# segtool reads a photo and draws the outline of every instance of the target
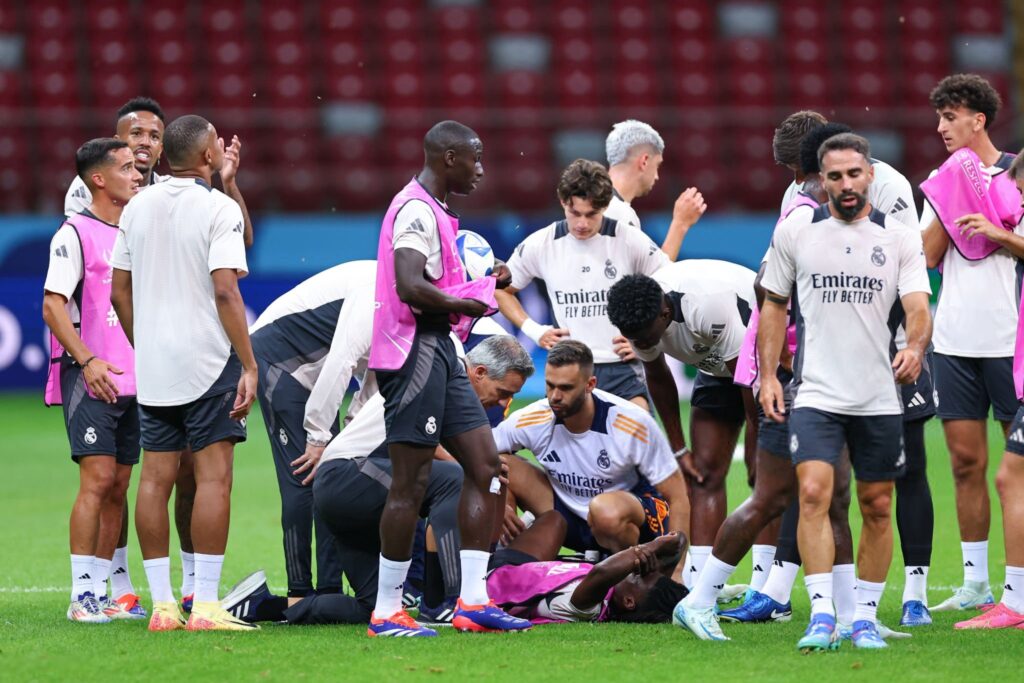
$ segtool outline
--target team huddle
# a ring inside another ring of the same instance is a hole
[[[79,147],[63,223],[51,242],[43,310],[53,338],[46,404],[61,405],[80,484],[70,523],[72,585],[68,619],[88,623],[148,618],[149,630],[257,630],[260,622],[365,625],[371,637],[433,637],[441,625],[465,632],[510,632],[563,621],[672,623],[702,640],[728,641],[721,624],[787,621],[793,617],[790,595],[801,564],[811,605],[800,652],[835,650],[843,640],[874,650],[911,634],[886,627],[876,618],[893,554],[893,506],[906,570],[900,628],[928,627],[932,611],[977,610],[956,629],[1024,628],[1024,332],[1020,328],[1024,157],[1001,153],[987,136],[1001,100],[983,77],[961,73],[941,80],[930,96],[949,159],[920,186],[926,200],[920,220],[910,183],[850,128],[810,111],[795,112],[776,128],[772,150],[794,176],[759,272],[726,261],[685,259],[685,238],[708,208],[697,187],[680,193],[662,245],[646,236],[632,203],[656,184],[666,145],[651,125],[631,120],[615,124],[606,141],[607,165],[579,158],[563,170],[555,190],[565,215],[530,235],[484,273],[461,257],[459,219],[447,199],[471,193],[483,179],[483,142],[471,128],[453,121],[438,122],[424,136],[424,168],[395,195],[383,218],[376,260],[342,262],[283,293],[249,326],[239,288],[254,233],[236,178],[243,148],[237,136],[227,146],[204,118],[189,114],[167,123],[156,101],[136,97],[117,112],[116,137],[92,139]],[[247,438],[245,418],[258,399],[279,482],[287,596],[271,594],[263,571],[253,572],[221,597],[220,581],[229,525],[234,446]],[[964,566],[963,586],[938,605],[926,606],[934,520],[926,469],[925,423],[940,417],[953,466]],[[989,585],[986,421],[991,407],[1008,440],[996,482],[1003,508],[1007,578],[998,604]],[[134,519],[153,605],[144,608],[128,574],[126,491],[143,449]],[[543,351],[545,398],[510,413],[510,403],[536,369],[527,348],[488,317],[498,313]],[[725,483],[736,449],[742,449],[751,496],[729,513]],[[178,598],[170,582],[169,504],[173,492],[183,577]],[[533,319],[516,294],[535,282],[551,313],[550,325]],[[674,364],[696,371],[686,430]],[[863,522],[855,561],[848,509],[854,492]],[[943,278],[933,325],[928,268],[938,266]],[[754,561],[748,584],[728,583],[748,551]],[[153,171],[164,156],[170,175]]]

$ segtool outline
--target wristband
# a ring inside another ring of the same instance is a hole
[[[691,452],[687,445],[682,447],[673,454],[673,457],[677,459],[686,455]]]
[[[540,338],[549,330],[554,328],[549,325],[542,325],[531,319],[527,318],[523,323],[520,328],[523,333],[536,344],[540,346]]]
[[[80,364],[83,369],[91,362],[96,359],[95,355],[91,356],[90,356],[87,360]]]
[[[323,440],[314,438],[307,434],[306,442],[308,446],[321,447],[321,448],[325,447],[330,443],[330,439]]]

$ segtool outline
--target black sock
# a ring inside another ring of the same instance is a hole
[[[926,456],[924,442],[924,421],[915,421],[904,425],[904,446],[907,468],[904,476],[896,480],[896,518],[904,564],[908,566],[930,566],[934,525],[934,508],[926,472]]]
[[[255,621],[281,622],[285,620],[284,612],[288,607],[288,598],[280,596],[274,596],[258,604],[255,613]]]
[[[799,519],[799,500],[794,500],[786,510],[783,516],[776,548],[775,561],[788,562],[799,565],[801,561],[797,541],[797,527]]]
[[[444,580],[439,557],[439,553],[428,551],[425,554],[424,580],[422,601],[424,605],[431,608],[436,607],[442,603],[445,597]]]

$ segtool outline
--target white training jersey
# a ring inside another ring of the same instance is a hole
[[[874,172],[874,179],[868,189],[868,202],[881,213],[891,215],[902,223],[910,227],[916,227],[918,218],[911,184],[903,174],[887,163],[873,158],[871,162]],[[785,192],[781,207],[784,210],[799,191],[803,190],[803,185],[792,182]]]
[[[70,184],[65,196],[64,205],[64,212],[65,218],[69,218],[73,214],[82,212],[90,206],[92,202],[92,197],[91,192],[86,184],[80,177],[76,175]],[[162,176],[153,171],[151,174],[151,184],[159,183],[170,178],[171,176]]]
[[[834,218],[826,204],[813,212],[795,212],[776,228],[773,238],[774,249],[761,284],[766,290],[785,297],[796,287],[798,348],[793,370],[798,389],[794,405],[847,415],[876,415],[901,414],[902,407],[889,356],[892,334],[888,319],[901,297],[913,292],[931,293],[919,231],[873,209],[866,218],[849,223]]]
[[[517,246],[507,264],[512,274],[511,286],[520,291],[536,279],[551,309],[555,326],[570,329],[571,337],[585,343],[592,350],[596,364],[622,362],[613,349],[612,339],[620,334],[607,317],[607,292],[624,275],[639,273],[650,275],[671,261],[641,230],[621,229],[615,220],[605,217],[598,233],[586,240],[580,240],[571,234],[566,221],[559,221],[533,233]]]
[[[615,220],[620,226],[624,225],[641,229],[641,223],[637,213],[629,202],[625,201],[619,193],[613,190],[613,196],[611,201],[604,213],[605,217]]]
[[[307,279],[272,302],[249,329],[261,360],[292,376],[298,383],[310,391],[305,410],[304,426],[308,437],[321,443],[332,438],[331,430],[351,379],[355,377],[361,385],[360,395],[367,390],[367,365],[371,341],[376,261],[364,260],[340,264]],[[352,415],[361,403],[354,399],[348,413]],[[261,387],[261,395],[269,395],[270,387]],[[371,392],[376,390],[376,384],[370,376]]]
[[[410,248],[422,254],[427,260],[424,273],[432,280],[437,280],[443,273],[441,254],[441,245],[436,218],[431,208],[424,200],[412,199],[401,208],[395,218],[393,233],[393,249]]]
[[[983,259],[974,261],[965,259],[955,247],[950,245],[945,252],[942,262],[942,278],[934,319],[933,342],[936,353],[974,358],[1011,357],[1014,353],[1019,310],[1018,305],[1024,264],[1003,247]],[[992,176],[1003,173],[1012,161],[1011,155],[1006,155],[994,166],[982,166],[986,187]],[[926,199],[920,222],[921,229],[927,229],[936,219],[935,212]],[[1018,224],[1013,233],[1024,236],[1024,225]]]
[[[679,470],[666,440],[650,413],[609,393],[594,388],[592,394],[595,410],[591,428],[582,434],[571,433],[551,410],[545,398],[515,412],[492,431],[499,453],[512,453],[524,449],[530,450],[546,473],[555,493],[565,505],[582,519],[587,519],[589,502],[596,496],[606,491],[630,491],[642,485],[658,486]]]
[[[754,289],[755,272],[738,264],[717,260],[692,259],[673,263],[657,271],[653,277],[661,286],[672,306],[673,318],[657,346],[645,350],[635,349],[637,357],[644,361],[655,361],[663,353],[711,375],[728,378],[734,376],[726,364],[738,357],[752,311],[756,305]]]
[[[200,398],[218,380],[230,356],[231,346],[216,309],[211,272],[220,269],[234,269],[241,276],[247,274],[242,211],[234,200],[195,178],[172,178],[139,192],[124,209],[111,261],[112,267],[131,272],[134,334],[139,404],[150,406],[179,406]]]

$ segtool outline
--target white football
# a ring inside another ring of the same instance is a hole
[[[456,239],[458,254],[464,266],[468,280],[476,280],[492,274],[495,262],[494,255],[491,247],[487,241],[477,233],[467,230],[460,230]]]

